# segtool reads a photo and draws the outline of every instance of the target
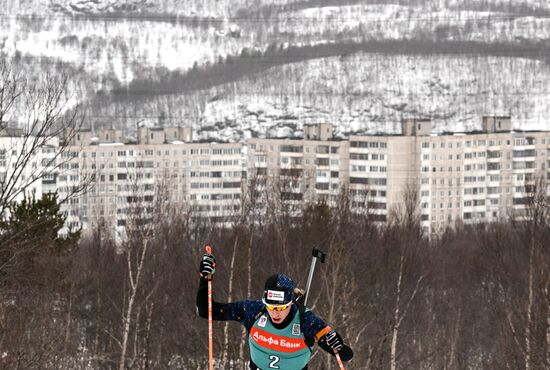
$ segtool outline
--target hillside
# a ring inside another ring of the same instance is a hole
[[[547,99],[550,34],[550,3],[543,1],[514,2],[465,0],[445,1],[397,1],[393,4],[359,1],[189,0],[183,8],[177,0],[48,0],[7,0],[7,13],[0,14],[0,55],[34,80],[40,81],[46,73],[66,73],[72,77],[71,94],[85,105],[90,125],[113,125],[134,128],[138,122],[153,124],[161,116],[175,124],[193,124],[201,138],[215,137],[237,140],[243,135],[294,134],[305,120],[329,119],[336,123],[338,134],[385,131],[394,132],[401,116],[415,115],[434,118],[437,130],[464,130],[477,126],[481,114],[513,114],[516,128],[533,129],[547,127],[550,110]]]
[[[488,112],[499,114],[512,114],[517,128],[534,129],[548,128],[546,119],[550,114],[547,102],[550,89],[550,66],[542,61],[510,57],[443,55],[439,56],[374,54],[363,52],[343,57],[320,58],[273,67],[255,75],[204,90],[191,91],[180,94],[158,94],[153,97],[139,94],[119,97],[113,102],[110,97],[105,101],[100,100],[92,111],[101,111],[100,116],[121,120],[143,120],[152,124],[158,121],[149,112],[165,112],[164,120],[193,125],[201,139],[238,140],[242,137],[299,135],[303,123],[319,121],[335,122],[337,136],[346,136],[352,133],[398,133],[401,117],[432,117],[437,131],[462,131],[480,128],[480,117]]]

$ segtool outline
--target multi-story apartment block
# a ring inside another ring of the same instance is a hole
[[[0,130],[0,195],[3,201],[12,201],[19,202],[26,196],[35,195],[38,199],[45,193],[54,192],[56,188],[56,172],[55,168],[57,151],[59,144],[58,138],[52,137],[36,137],[29,134],[20,129],[4,128]]]
[[[470,222],[490,222],[513,215],[518,216],[524,215],[526,210],[526,194],[538,179],[546,179],[548,155],[550,146],[550,132],[511,132],[511,121],[509,117],[483,117],[483,131],[465,134],[433,135],[420,137],[420,148],[416,147],[420,157],[420,171],[415,173],[419,178],[419,183],[423,224],[428,230],[437,231],[457,221]]]
[[[284,202],[298,212],[303,204],[322,200],[334,206],[344,189],[349,190],[351,206],[355,212],[368,212],[376,221],[385,222],[393,211],[404,205],[408,193],[414,192],[417,197],[422,226],[428,231],[437,231],[457,222],[491,222],[511,215],[524,217],[526,210],[526,193],[531,190],[536,180],[549,178],[550,148],[550,131],[525,132],[513,131],[510,117],[483,117],[481,131],[468,133],[432,134],[431,122],[427,120],[407,119],[402,121],[402,135],[354,135],[346,140],[334,140],[329,124],[308,125],[303,139],[254,138],[241,143],[200,143],[191,141],[191,131],[187,128],[138,128],[137,141],[124,142],[120,131],[104,130],[96,137],[89,131],[78,132],[65,155],[58,177],[52,182],[63,197],[78,191],[83,183],[89,184],[88,188],[63,206],[69,226],[89,226],[100,219],[123,229],[137,203],[144,209],[152,209],[154,202],[162,198],[176,208],[193,211],[194,216],[208,218],[215,222],[230,222],[238,217],[244,200],[255,194],[259,196],[258,207],[267,207],[270,199]],[[248,193],[253,183],[255,192]],[[46,186],[47,178],[41,183]]]
[[[327,202],[335,202],[340,191],[340,186],[346,181],[348,172],[347,163],[345,159],[349,143],[344,141],[320,140],[270,139],[249,139],[246,144],[248,156],[248,176],[250,180],[257,176],[267,178],[274,195],[285,201],[297,204],[319,200]]]
[[[77,196],[73,196],[63,207],[69,226],[86,228],[101,220],[122,229],[126,226],[129,218],[138,210],[146,214],[151,212],[161,199],[172,207],[193,210],[195,215],[217,221],[223,217],[228,219],[238,212],[241,194],[241,186],[246,167],[243,158],[243,145],[232,143],[188,143],[190,136],[189,130],[171,129],[164,130],[154,129],[139,129],[138,142],[107,142],[107,137],[117,137],[114,133],[99,140],[88,135],[84,136],[94,145],[72,145],[65,154],[71,161],[63,165],[58,180],[58,188],[63,197],[68,197],[73,192],[82,192]]]

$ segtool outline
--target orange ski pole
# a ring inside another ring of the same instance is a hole
[[[209,339],[208,337],[209,343],[209,370],[213,370],[213,332],[212,309],[212,276],[210,273],[208,276],[208,333]],[[208,254],[212,254],[212,249],[210,246],[206,246],[206,251]]]
[[[345,370],[345,368],[341,359],[338,353],[335,353],[335,356],[337,360],[338,364],[340,368],[340,370]]]

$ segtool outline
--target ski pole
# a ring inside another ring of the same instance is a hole
[[[341,359],[338,353],[336,351],[335,356],[337,361],[340,368],[340,370],[345,370],[345,368]]]
[[[326,253],[318,249],[313,248],[312,253],[312,262],[310,268],[306,289],[306,292],[304,298],[304,306],[306,306],[307,299],[308,297],[311,284],[316,263],[317,259],[321,260],[321,263],[324,263],[326,255]],[[341,370],[345,370],[343,363],[338,353],[336,351],[335,356],[339,366]]]
[[[209,343],[209,370],[213,370],[213,332],[212,309],[212,276],[210,273],[208,276],[208,333],[209,339],[208,337]],[[212,254],[212,249],[209,245],[205,247],[207,254]]]
[[[318,249],[314,248],[313,247],[312,254],[312,262],[311,264],[307,282],[305,295],[304,298],[304,306],[306,306],[308,296],[314,272],[317,259],[321,259],[321,263],[324,263],[326,255],[327,254]]]

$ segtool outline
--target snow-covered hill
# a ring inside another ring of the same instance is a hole
[[[298,135],[302,124],[309,121],[328,120],[335,122],[339,136],[363,132],[395,132],[402,116],[432,117],[438,131],[453,130],[461,131],[477,127],[481,114],[512,114],[516,128],[537,129],[550,127],[548,52],[550,41],[550,2],[541,0],[514,2],[499,0],[400,0],[390,4],[352,0],[187,0],[184,7],[176,0],[6,0],[7,13],[0,14],[0,57],[13,63],[37,82],[46,72],[72,75],[71,94],[86,105],[90,125],[120,125],[133,128],[137,122],[155,122],[161,116],[176,124],[193,124],[200,137],[235,140],[254,135]],[[292,58],[272,50],[293,50]],[[251,65],[251,69],[234,68],[243,61]]]
[[[418,56],[394,56],[357,54],[344,59],[336,58],[309,61],[300,66],[290,65],[269,72],[262,82],[237,84],[229,88],[225,98],[206,104],[201,130],[204,137],[231,136],[230,129],[236,129],[245,136],[288,136],[296,128],[301,129],[302,123],[324,121],[336,123],[336,135],[343,137],[353,133],[400,133],[399,121],[404,117],[431,117],[438,132],[481,129],[481,114],[511,115],[516,128],[533,129],[550,129],[550,66],[545,62],[505,57],[475,57],[437,56],[429,58]],[[296,83],[287,84],[285,77],[295,68],[304,72]],[[267,85],[269,80],[272,84],[271,89]],[[334,95],[342,98],[335,100]]]
[[[362,53],[347,56],[317,59],[274,67],[262,73],[206,90],[179,94],[165,94],[139,99],[132,97],[111,102],[101,101],[96,108],[99,113],[98,124],[106,117],[119,120],[121,124],[139,120],[155,125],[159,118],[148,112],[167,112],[166,120],[193,126],[199,138],[237,141],[245,137],[286,136],[300,136],[303,123],[328,121],[335,123],[337,136],[344,137],[353,133],[400,133],[399,121],[404,117],[431,117],[437,131],[467,131],[481,128],[481,115],[488,114],[512,115],[515,129],[550,129],[550,65],[542,61],[521,58],[490,56],[481,57],[448,55],[427,57],[422,55],[393,55]]]

